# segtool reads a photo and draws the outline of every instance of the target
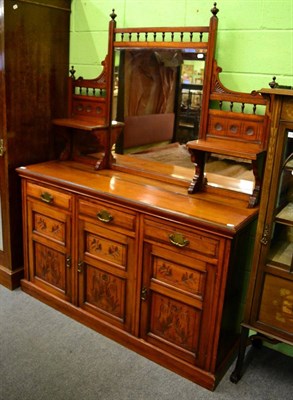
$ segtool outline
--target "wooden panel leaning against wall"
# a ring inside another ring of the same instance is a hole
[[[11,289],[19,286],[20,280],[23,275],[23,258],[20,181],[14,169],[20,165],[31,164],[55,158],[51,122],[52,118],[62,116],[67,109],[66,102],[69,48],[69,29],[71,0],[36,0],[27,1],[19,0],[15,2],[8,0],[0,0],[0,25],[1,29],[0,46],[1,53],[0,58],[1,71],[0,82],[1,99],[0,136],[1,151],[0,160],[0,202],[1,206],[0,249],[0,283]]]

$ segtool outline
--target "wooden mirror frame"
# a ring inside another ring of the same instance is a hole
[[[169,50],[192,49],[197,51],[200,50],[205,50],[205,59],[204,80],[202,99],[202,112],[200,120],[200,130],[206,129],[205,125],[207,120],[205,115],[209,101],[209,96],[215,49],[218,21],[217,14],[219,10],[214,2],[214,6],[211,10],[212,15],[208,26],[188,27],[157,27],[135,28],[117,28],[115,10],[112,10],[111,19],[109,23],[109,36],[108,53],[110,72],[109,90],[113,95],[114,67],[114,61],[115,51],[120,48],[127,49],[148,49]],[[157,171],[144,171],[140,168],[136,168],[134,164],[124,164],[121,157],[117,155],[114,160],[111,158],[108,159],[112,161],[108,168],[133,170],[137,173],[151,175],[160,180],[160,173]],[[161,180],[174,180],[162,173]],[[112,115],[112,97],[109,104],[110,111],[110,115]],[[109,143],[114,142],[111,139]],[[108,151],[113,150],[109,148]]]

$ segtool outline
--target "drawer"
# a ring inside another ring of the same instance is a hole
[[[71,195],[49,187],[36,184],[27,181],[27,195],[36,198],[44,203],[52,205],[64,209],[71,210],[72,206],[72,197]]]
[[[145,218],[144,223],[144,238],[160,243],[159,242],[172,246],[172,248],[177,248],[183,251],[192,252],[196,252],[197,254],[201,254],[211,260],[217,260],[219,256],[219,246],[220,240],[209,235],[193,229],[187,229],[186,227],[179,224],[166,223],[165,221],[153,220]]]
[[[136,223],[136,213],[132,213],[121,208],[117,208],[109,203],[100,201],[91,201],[83,199],[79,199],[78,205],[79,209],[79,214],[87,216],[104,225],[123,228],[129,231],[135,231]]]

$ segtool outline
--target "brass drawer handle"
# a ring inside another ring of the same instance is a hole
[[[112,221],[113,220],[113,216],[107,211],[106,210],[102,210],[97,213],[97,217],[101,222],[108,223]]]
[[[178,247],[184,247],[188,245],[189,245],[189,240],[185,239],[183,235],[180,233],[172,233],[174,234],[170,234],[169,237],[170,243]]]
[[[54,198],[51,194],[47,192],[42,192],[40,196],[42,201],[46,203],[51,204],[53,202]]]

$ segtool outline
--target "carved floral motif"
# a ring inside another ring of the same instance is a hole
[[[187,307],[181,304],[168,299],[161,298],[159,308],[158,314],[154,320],[155,327],[155,331],[163,337],[174,343],[176,343],[186,348],[191,348],[191,339],[193,335],[193,330],[191,326],[194,319],[191,314],[191,310]]]
[[[91,289],[90,294],[92,302],[102,309],[113,314],[119,314],[120,310],[119,288],[118,287],[116,278],[104,272],[95,271],[91,278]]]

